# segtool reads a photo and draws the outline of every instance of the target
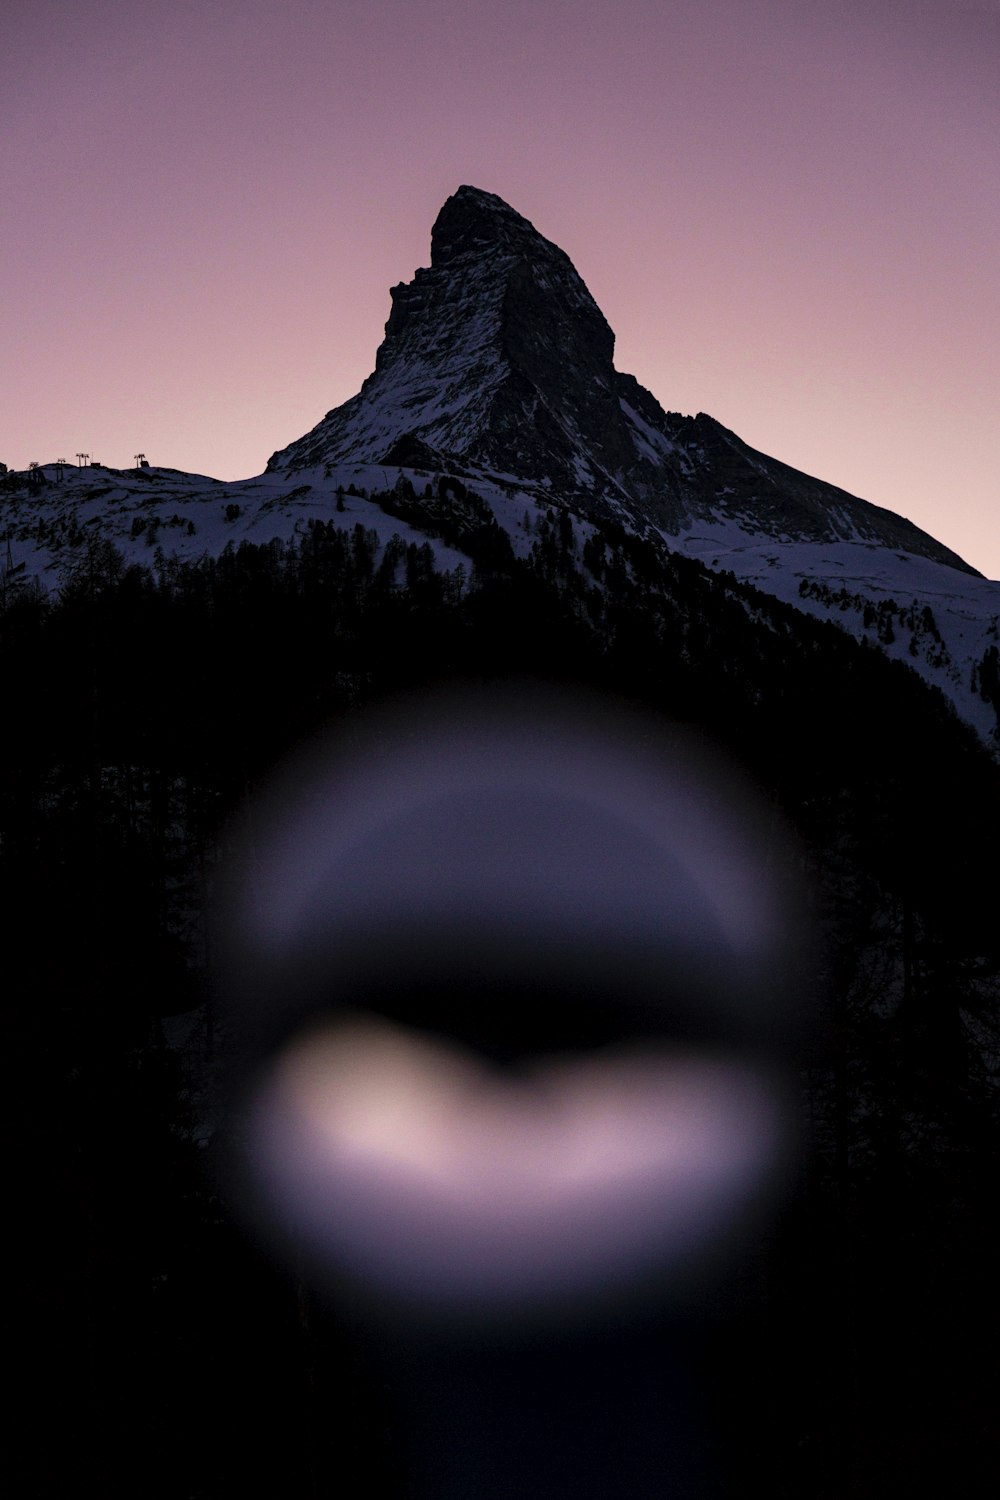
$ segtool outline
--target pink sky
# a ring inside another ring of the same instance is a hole
[[[143,450],[152,462],[227,478],[245,477],[355,391],[371,369],[389,307],[388,287],[428,262],[430,226],[443,200],[463,181],[500,194],[570,255],[617,334],[616,360],[672,410],[709,412],[757,448],[911,518],[992,577],[1000,577],[1000,4],[973,0],[508,0],[4,0],[2,20],[0,306],[0,459],[15,468],[84,450],[116,467]]]

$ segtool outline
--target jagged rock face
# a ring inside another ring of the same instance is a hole
[[[537,482],[550,481],[554,490],[570,493],[600,485],[614,489],[620,472],[636,466],[637,456],[618,402],[613,357],[614,335],[569,258],[498,197],[464,186],[443,206],[432,231],[431,268],[418,270],[412,282],[392,287],[392,308],[374,372],[356,398],[327,416],[312,433],[272,459],[271,468],[350,460],[378,462],[395,449],[391,462],[408,453],[470,463]]]
[[[674,536],[694,522],[733,522],[758,536],[807,541],[859,540],[899,548],[972,572],[961,559],[909,522],[756,452],[708,416],[686,417],[666,412],[634,378],[613,369],[614,334],[568,257],[497,196],[463,185],[444,205],[432,229],[431,267],[417,270],[412,281],[392,288],[392,307],[373,372],[356,397],[330,413],[307,435],[270,459],[270,472],[353,463],[382,463],[414,468],[478,470],[541,487],[599,518],[614,513],[641,532],[651,528]]]
[[[964,560],[905,518],[812,477],[755,450],[708,415],[700,413],[694,418],[683,418],[673,422],[674,439],[687,462],[686,474],[692,512],[730,520],[776,539],[819,542],[857,541],[906,551],[979,576]]]

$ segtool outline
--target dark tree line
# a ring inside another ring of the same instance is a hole
[[[91,1478],[106,1495],[326,1494],[336,1471],[363,1459],[373,1494],[403,1495],[406,1464],[387,1393],[340,1321],[256,1258],[202,1164],[211,1155],[214,939],[210,896],[225,842],[272,766],[306,737],[403,688],[524,677],[596,687],[702,729],[736,755],[799,834],[819,939],[812,983],[824,999],[820,1029],[799,1070],[810,1144],[781,1234],[761,1249],[752,1291],[720,1336],[720,1399],[737,1413],[743,1378],[753,1387],[734,1443],[747,1492],[838,1497],[914,1492],[931,1472],[978,1495],[991,1475],[990,1400],[970,1352],[996,1347],[994,1195],[1000,1143],[996,849],[1000,848],[1000,781],[996,767],[944,701],[902,666],[750,588],[609,526],[594,534],[556,508],[536,527],[526,561],[497,539],[472,495],[454,487],[420,497],[397,488],[384,507],[416,522],[421,506],[455,545],[471,535],[469,570],[440,571],[432,548],[315,522],[295,538],[183,564],[158,554],[153,568],[129,567],[110,544],[83,539],[55,594],[9,579],[0,614],[0,672],[7,711],[0,753],[0,888],[7,920],[4,959],[8,1037],[29,1160],[23,1286],[34,1316],[36,1372],[25,1380],[31,1418],[20,1493],[61,1496]]]

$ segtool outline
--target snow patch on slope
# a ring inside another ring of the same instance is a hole
[[[682,536],[665,536],[667,543],[715,570],[730,570],[737,578],[817,618],[831,621],[859,640],[867,638],[891,658],[903,662],[944,693],[964,720],[972,725],[986,742],[1000,749],[997,713],[972,687],[973,670],[1000,635],[1000,584],[923,557],[864,541],[806,542],[755,537],[733,522],[693,523]],[[926,623],[924,610],[930,609],[933,628]]]

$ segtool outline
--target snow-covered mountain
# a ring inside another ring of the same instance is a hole
[[[705,519],[735,522],[755,535],[800,541],[861,540],[899,548],[972,572],[960,558],[907,521],[757,453],[710,417],[669,414],[634,378],[614,370],[614,335],[568,257],[498,197],[464,186],[445,203],[432,230],[431,265],[391,291],[393,306],[374,371],[355,398],[330,413],[310,433],[271,458],[268,471],[285,472],[348,461],[444,467],[471,466],[480,474],[531,481],[600,514],[609,508],[641,529],[654,525],[672,536]]]
[[[668,413],[634,378],[613,368],[614,335],[569,258],[498,197],[466,185],[446,201],[432,229],[431,265],[392,289],[392,307],[374,370],[356,397],[328,414],[313,430],[273,456],[262,476],[232,484],[155,467],[123,471],[55,464],[4,478],[0,490],[0,539],[5,539],[5,572],[37,573],[57,584],[61,566],[88,535],[107,536],[137,561],[151,561],[157,547],[183,557],[218,552],[231,540],[267,541],[314,517],[422,542],[428,531],[443,566],[462,561],[462,527],[451,526],[448,546],[419,504],[402,519],[371,498],[411,481],[418,495],[443,476],[459,477],[508,535],[516,555],[526,552],[533,513],[555,506],[568,509],[585,535],[608,521],[693,557],[873,641],[941,688],[982,737],[1000,749],[1000,588],[909,521],[755,451],[710,417]]]

